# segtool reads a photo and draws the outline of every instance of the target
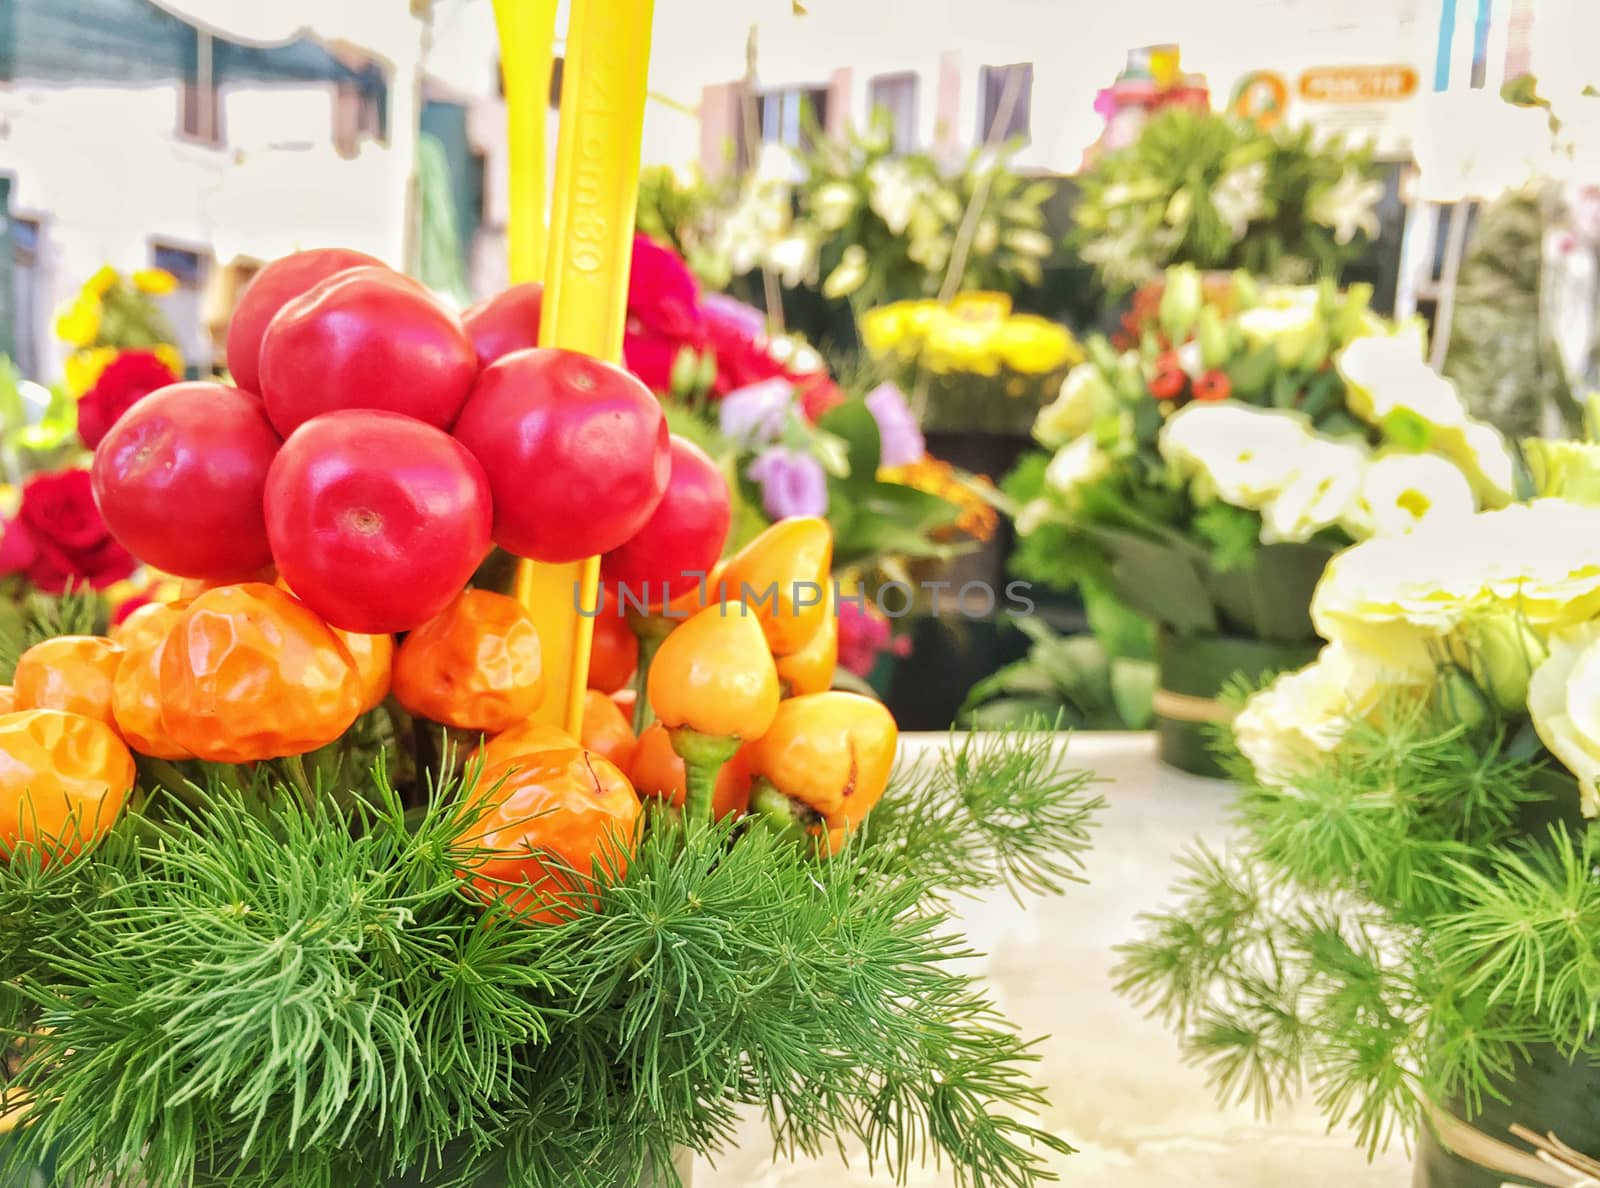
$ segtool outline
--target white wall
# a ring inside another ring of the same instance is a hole
[[[697,104],[703,85],[736,80],[744,74],[745,37],[752,23],[758,27],[760,85],[770,87],[825,83],[834,69],[850,68],[853,119],[866,120],[869,79],[878,74],[913,70],[919,73],[919,142],[934,141],[940,57],[950,50],[959,54],[960,100],[955,129],[962,144],[977,138],[982,66],[1034,62],[1033,139],[1022,162],[1041,168],[1073,172],[1103,127],[1093,108],[1096,93],[1113,82],[1132,48],[1163,42],[1179,43],[1186,69],[1207,75],[1216,107],[1226,102],[1240,76],[1257,69],[1277,70],[1291,82],[1310,66],[1410,64],[1419,71],[1421,92],[1431,84],[1440,0],[807,0],[808,16],[795,16],[788,0],[658,0],[650,87],[682,103]],[[697,122],[653,103],[646,127],[646,160],[689,161],[700,153]],[[1410,129],[1410,104],[1362,113],[1384,115],[1384,148],[1403,152]],[[1301,115],[1339,115],[1326,105],[1311,107],[1296,100]],[[1470,21],[1477,3],[1461,0],[1463,18]],[[1573,0],[1540,0],[1540,8],[1562,6]]]
[[[398,263],[403,239],[388,197],[401,175],[383,148],[368,144],[356,160],[341,159],[332,149],[334,90],[332,83],[226,87],[220,96],[227,144],[218,150],[178,137],[180,90],[176,84],[141,86],[28,86],[0,89],[0,170],[14,176],[13,214],[40,222],[42,305],[52,311],[70,299],[85,279],[104,263],[127,270],[148,266],[154,239],[228,261],[240,255],[268,258],[299,246],[344,243]],[[50,377],[64,355],[64,346],[51,340],[40,353]]]

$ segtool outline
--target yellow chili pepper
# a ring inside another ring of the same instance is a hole
[[[794,697],[783,702],[769,729],[749,750],[750,770],[756,778],[752,791],[752,808],[787,828],[797,829],[823,843],[831,831],[855,829],[877,803],[888,785],[897,750],[898,728],[891,714],[881,703],[854,693],[831,691]]]
[[[780,693],[777,673],[758,619],[751,610],[737,603],[725,603],[702,610],[666,637],[654,659],[648,676],[648,697],[656,717],[670,732],[674,749],[685,762],[688,792],[685,816],[692,821],[710,821],[717,773],[743,742],[764,735],[778,711]]]
[[[729,597],[748,604],[758,617],[773,655],[784,656],[798,651],[808,643],[831,611],[829,586],[833,545],[831,526],[821,517],[793,517],[775,522],[730,559],[721,576]]]

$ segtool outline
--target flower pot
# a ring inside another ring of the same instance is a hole
[[[1435,1111],[1433,1126],[1421,1129],[1412,1188],[1498,1188],[1508,1184],[1567,1188],[1591,1182],[1567,1167],[1535,1155],[1535,1142],[1548,1135],[1589,1158],[1600,1157],[1600,1066],[1570,1063],[1553,1045],[1533,1046],[1510,1080],[1499,1087],[1505,1100],[1485,1094],[1480,1113],[1463,1122],[1465,1112],[1456,1102]],[[1513,1125],[1530,1133],[1512,1133]]]
[[[1216,778],[1223,774],[1212,750],[1214,732],[1232,716],[1219,698],[1229,682],[1237,678],[1258,684],[1272,674],[1301,667],[1314,659],[1320,645],[1278,642],[1227,635],[1182,635],[1161,627],[1156,637],[1157,689],[1153,700],[1160,760],[1186,773]]]

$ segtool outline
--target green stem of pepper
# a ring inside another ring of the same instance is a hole
[[[740,747],[739,738],[704,734],[685,727],[669,730],[674,752],[684,761],[686,790],[683,819],[690,826],[712,824],[715,786],[721,769]]]
[[[822,821],[815,811],[785,794],[764,777],[758,777],[751,786],[750,813],[759,826],[778,837],[809,849],[815,849],[818,844],[817,829]]]
[[[654,715],[648,699],[648,673],[656,654],[665,638],[664,634],[642,632],[635,626],[635,633],[638,640],[638,661],[634,679],[635,699],[632,725],[635,737],[640,735],[654,722]]]

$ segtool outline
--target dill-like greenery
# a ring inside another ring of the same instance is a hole
[[[643,830],[626,870],[596,870],[594,907],[557,926],[527,926],[465,894],[461,875],[479,861],[459,784],[437,789],[423,810],[407,810],[379,764],[368,788],[310,796],[222,777],[188,791],[193,810],[159,799],[72,863],[43,865],[23,850],[0,869],[0,980],[14,988],[8,1024],[26,1052],[16,1076],[38,1102],[16,1145],[21,1159],[50,1151],[63,1178],[98,1185],[346,1188],[504,1184],[513,1188],[620,1188],[650,1168],[666,1184],[675,1147],[710,1153],[726,1146],[741,1108],[764,1111],[779,1152],[821,1153],[855,1139],[892,1176],[932,1159],[974,1188],[1024,1188],[1051,1179],[1045,1160],[1067,1146],[1027,1121],[1042,1099],[1029,1074],[1035,1056],[973,978],[940,893],[1005,883],[1045,893],[1074,877],[1093,807],[1081,776],[1060,774],[1049,738],[1019,735],[965,747],[938,769],[896,783],[868,837],[821,861],[761,829]]]
[[[1470,1115],[1507,1085],[1533,1045],[1551,1045],[1576,1060],[1600,1057],[1600,952],[1600,885],[1594,877],[1600,846],[1592,833],[1575,834],[1559,821],[1576,807],[1535,758],[1525,737],[1493,722],[1471,729],[1444,721],[1438,711],[1394,709],[1380,727],[1357,725],[1344,744],[1285,788],[1259,783],[1242,757],[1231,756],[1231,772],[1243,784],[1237,811],[1244,833],[1238,847],[1220,855],[1200,848],[1188,855],[1174,906],[1145,917],[1142,937],[1123,948],[1118,987],[1175,1028],[1186,1055],[1206,1068],[1220,1097],[1253,1101],[1261,1111],[1308,1091],[1333,1124],[1350,1124],[1371,1152],[1415,1130],[1429,1101],[1442,1101]]]
[[[33,590],[15,604],[6,603],[0,614],[0,684],[10,683],[18,660],[29,647],[45,639],[65,635],[86,635],[103,634],[107,625],[107,608],[103,598],[88,589],[70,590],[55,597]]]

